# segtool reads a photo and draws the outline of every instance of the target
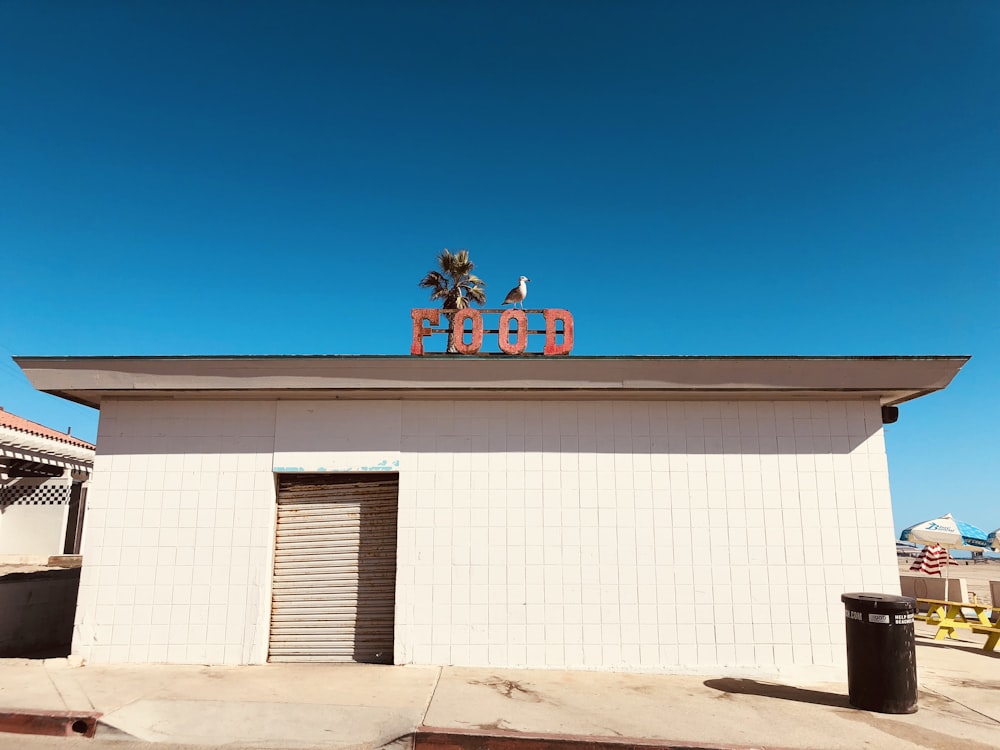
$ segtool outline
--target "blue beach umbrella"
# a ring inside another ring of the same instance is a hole
[[[989,535],[981,529],[973,525],[955,520],[950,513],[941,517],[920,523],[904,529],[900,536],[900,540],[926,545],[937,544],[950,549],[983,550],[990,548]]]
[[[998,534],[1000,534],[1000,529],[996,529],[988,535],[988,540],[989,548],[995,551],[1000,551],[1000,538],[998,538]]]
[[[900,536],[900,540],[927,545],[939,545],[946,549],[986,550],[989,546],[988,536],[986,532],[970,524],[956,521],[950,513],[941,517],[920,523],[904,529]],[[949,599],[948,576],[949,565],[945,565],[945,599]]]

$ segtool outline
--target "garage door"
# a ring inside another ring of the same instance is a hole
[[[271,662],[347,662],[392,663],[396,559],[396,525],[398,497],[398,475],[304,474],[280,475],[269,657]]]

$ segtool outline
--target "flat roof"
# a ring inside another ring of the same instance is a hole
[[[104,398],[179,399],[440,399],[444,398],[595,399],[690,399],[761,400],[790,399],[878,399],[882,405],[893,405],[946,388],[970,356],[568,356],[564,357],[431,355],[425,356],[302,355],[242,356],[127,356],[13,357],[36,389],[98,409]]]

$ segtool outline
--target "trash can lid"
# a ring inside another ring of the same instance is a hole
[[[841,598],[842,602],[867,612],[901,612],[916,611],[916,600],[912,598],[878,593],[860,592],[842,594]]]

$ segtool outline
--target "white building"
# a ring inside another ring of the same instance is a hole
[[[11,413],[0,407],[0,562],[47,562],[48,557],[79,552],[81,523],[86,502],[87,484],[93,467],[95,446],[82,440]]]
[[[967,357],[508,357],[319,357],[16,358],[36,388],[101,408],[97,457],[83,539],[84,560],[73,649],[91,662],[260,663],[270,660],[365,661],[429,664],[826,676],[842,674],[845,661],[842,592],[899,592],[883,420],[893,405],[946,387]]]

